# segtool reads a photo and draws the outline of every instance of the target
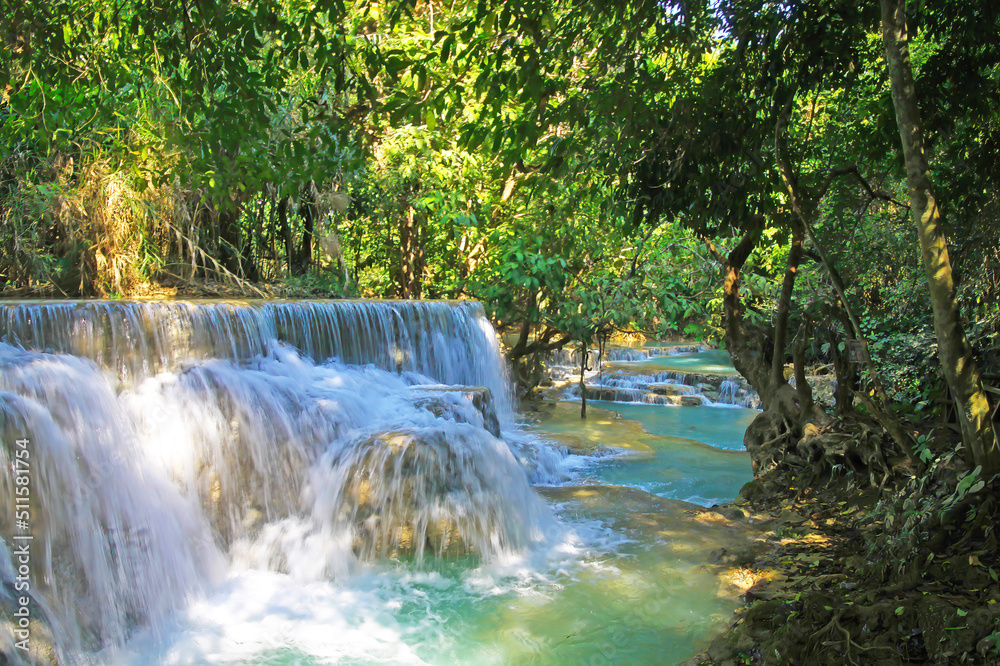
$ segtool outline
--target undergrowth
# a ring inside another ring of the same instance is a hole
[[[756,558],[755,568],[777,572],[770,583],[763,583],[746,592],[747,606],[731,629],[692,664],[991,664],[1000,662],[1000,565],[996,529],[1000,516],[996,500],[998,485],[965,463],[960,447],[947,430],[929,431],[917,438],[917,451],[925,467],[919,471],[903,464],[890,464],[891,475],[886,479],[880,457],[875,470],[866,470],[863,455],[844,456],[845,451],[864,451],[874,443],[872,429],[845,418],[835,429],[812,438],[813,449],[831,452],[825,465],[815,458],[809,466],[779,464],[748,485],[734,505],[747,512],[764,531],[770,546]]]
[[[128,298],[178,295],[248,297],[339,297],[351,294],[342,275],[319,266],[313,271],[290,276],[274,269],[269,280],[243,274],[238,260],[234,269],[220,260],[240,253],[219,234],[220,218],[227,212],[207,205],[200,191],[183,188],[177,183],[152,188],[139,171],[117,169],[105,159],[91,159],[83,164],[59,153],[44,159],[28,151],[0,160],[0,295],[11,297],[75,297]]]

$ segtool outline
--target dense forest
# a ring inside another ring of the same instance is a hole
[[[505,338],[524,384],[538,355],[568,345],[599,347],[615,335],[684,336],[722,345],[761,398],[764,410],[745,435],[758,479],[743,499],[756,504],[804,500],[806,487],[832,489],[822,508],[837,517],[837,535],[866,557],[849,565],[856,587],[811,590],[756,615],[789,629],[732,649],[752,663],[951,663],[1000,659],[997,417],[1000,340],[1000,9],[989,3],[939,0],[717,0],[366,2],[274,0],[50,0],[13,2],[3,34],[0,122],[0,287],[6,298],[195,296],[479,299]],[[826,374],[836,379],[835,407],[818,407],[810,384]],[[927,624],[954,629],[932,644]],[[867,498],[858,516],[836,507]],[[767,651],[761,645],[781,639],[795,646]]]

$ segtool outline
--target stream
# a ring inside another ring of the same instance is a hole
[[[757,412],[723,352],[654,346],[610,351],[610,361],[589,376],[588,419],[580,420],[580,390],[557,376],[544,401],[525,404],[519,415],[496,337],[479,303],[465,302],[41,301],[0,303],[0,433],[4,466],[0,489],[10,509],[0,510],[1,648],[11,661],[26,660],[16,618],[23,605],[34,659],[69,664],[359,664],[676,663],[696,653],[732,616],[740,589],[709,564],[712,552],[744,541],[744,529],[700,508],[733,499],[752,475],[741,435]],[[19,604],[18,546],[29,542],[29,604]],[[28,521],[14,520],[19,487],[26,487]]]

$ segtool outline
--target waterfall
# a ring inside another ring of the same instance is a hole
[[[244,361],[266,353],[277,342],[287,343],[317,363],[334,357],[350,365],[372,364],[389,371],[421,373],[443,384],[484,385],[492,390],[502,416],[510,416],[513,407],[509,382],[492,326],[478,302],[377,301],[275,302],[89,301],[69,302],[10,303],[0,305],[0,341],[27,349],[70,354],[87,358],[112,371],[122,380],[133,382],[192,361],[216,358]]]
[[[31,586],[55,635],[63,648],[74,650],[122,643],[131,623],[155,623],[190,592],[218,574],[220,560],[199,513],[177,493],[165,476],[142,462],[141,445],[109,383],[92,363],[79,358],[30,353],[0,344],[0,428],[4,474],[0,475],[0,489],[5,502],[0,528],[8,555],[15,555],[23,541],[14,538],[15,488],[28,488],[27,520],[19,525],[19,535],[30,530]],[[27,451],[25,471],[29,483],[19,484],[13,472],[18,449]],[[26,590],[8,578],[3,581],[7,592]],[[175,551],[182,544],[184,555]]]
[[[8,507],[0,511],[0,605],[8,617],[17,581],[12,563],[20,538],[31,535],[30,586],[34,637],[48,630],[60,663],[73,663],[98,650],[110,655],[137,631],[155,631],[172,612],[236,569],[279,571],[304,580],[339,579],[373,558],[443,556],[472,553],[489,562],[550,538],[557,523],[531,487],[517,452],[497,436],[514,421],[512,393],[494,332],[478,303],[386,302],[231,303],[215,302],[23,302],[0,305],[0,452],[4,465],[0,488]],[[30,462],[28,524],[13,521],[19,479],[17,442],[26,442]],[[7,653],[18,637],[13,622],[0,626],[0,643]]]
[[[751,389],[742,385],[734,379],[727,379],[720,384],[719,393],[719,402],[754,409],[760,409],[761,402],[759,396]]]

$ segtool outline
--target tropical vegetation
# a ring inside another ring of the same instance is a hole
[[[1000,150],[1000,9],[979,2],[799,0],[455,1],[135,0],[28,0],[10,9],[0,57],[0,287],[6,297],[218,295],[480,299],[508,341],[515,362],[569,344],[599,346],[616,334],[693,337],[723,345],[762,399],[764,410],[745,437],[758,472],[813,485],[848,467],[879,491],[881,517],[898,515],[872,557],[891,558],[901,580],[957,541],[973,549],[996,583],[997,399],[1000,370]],[[818,372],[836,376],[836,406],[818,406],[810,386]],[[871,435],[849,446],[831,446],[823,432],[857,432],[860,422]]]

